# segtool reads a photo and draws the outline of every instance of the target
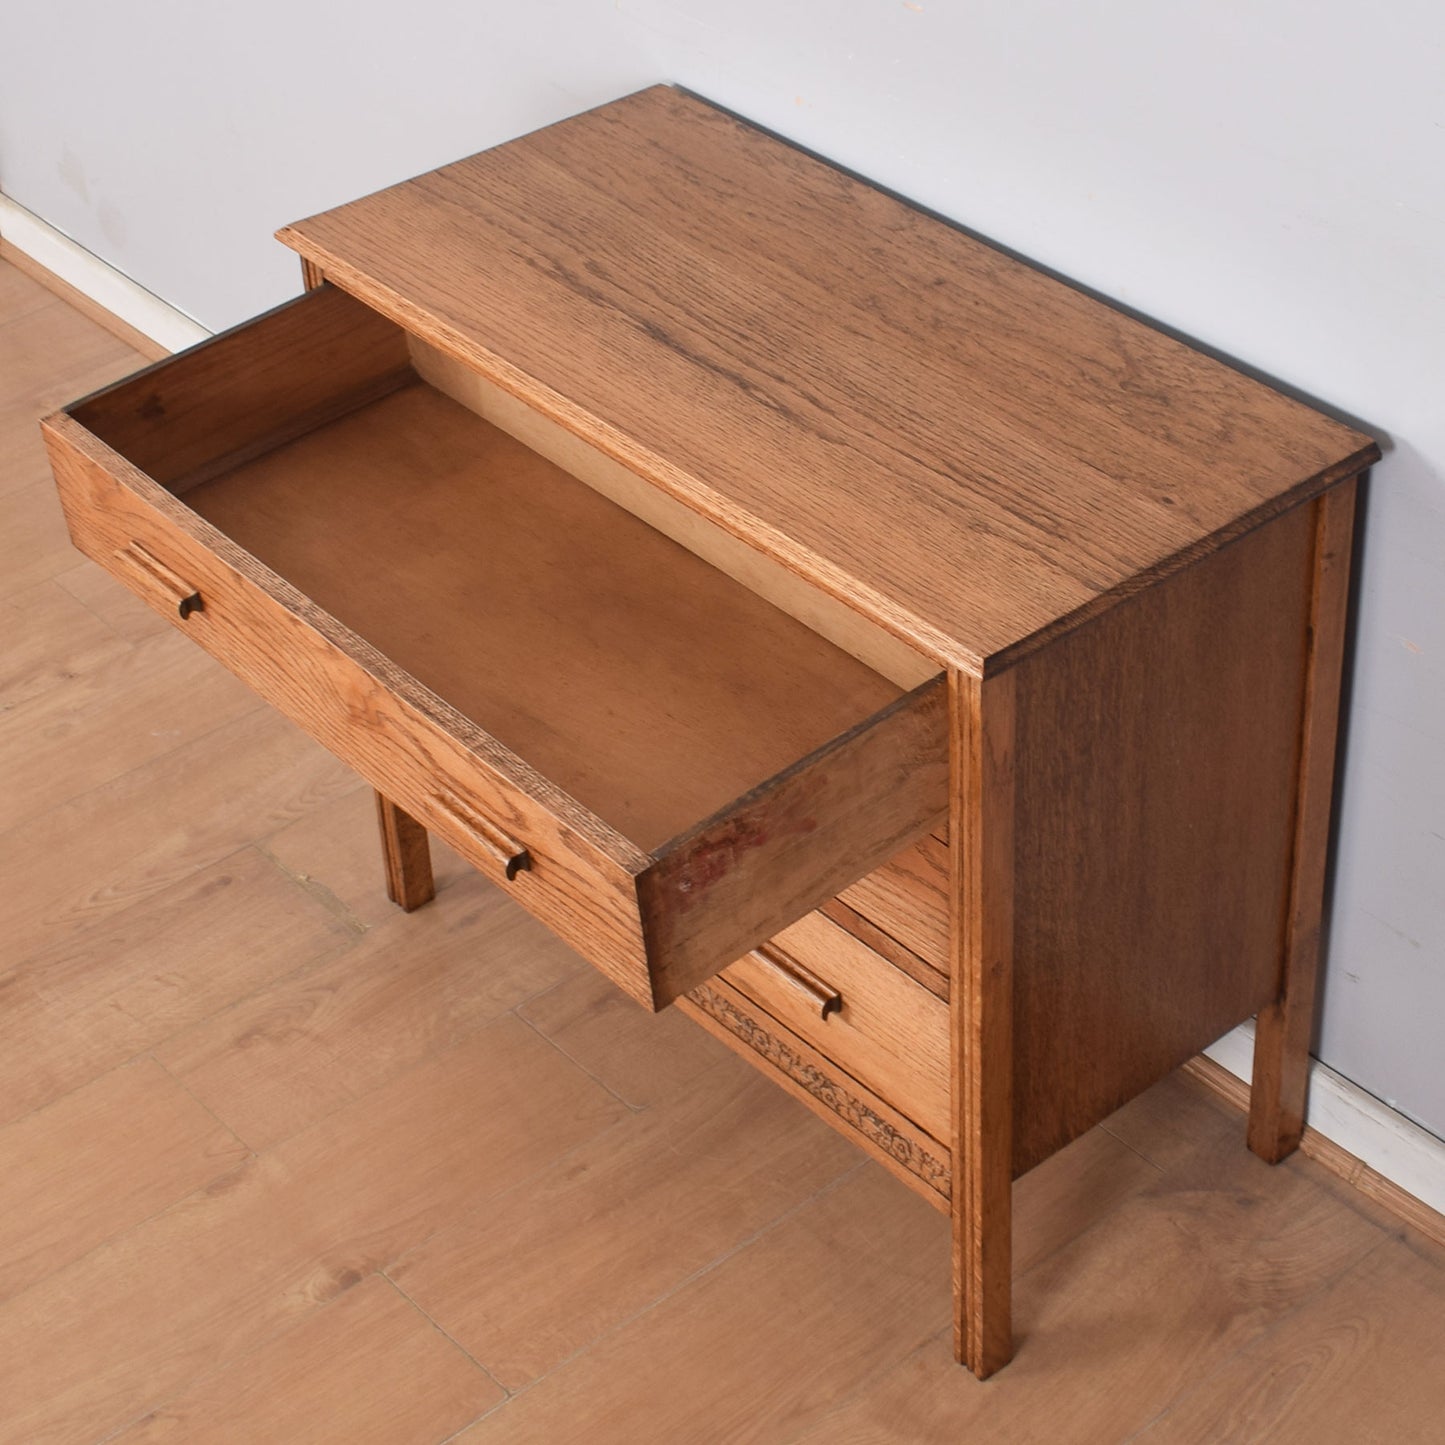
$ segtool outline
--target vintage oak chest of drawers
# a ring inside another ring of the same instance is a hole
[[[1301,1129],[1356,478],[1378,455],[1371,440],[680,91],[660,86],[286,229],[310,287],[303,298],[67,408],[44,425],[74,541],[375,785],[391,896],[411,908],[431,895],[426,833],[439,834],[647,1008],[680,1007],[843,1130],[953,1218],[957,1355],[983,1376],[1010,1356],[1010,1182],[1234,1025],[1260,1013],[1250,1146],[1272,1160],[1292,1150]]]

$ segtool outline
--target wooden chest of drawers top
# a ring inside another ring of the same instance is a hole
[[[1373,442],[1100,302],[676,89],[656,87],[285,229],[279,237],[355,295],[607,452],[686,504],[831,591],[939,663],[984,672],[1374,459]]]

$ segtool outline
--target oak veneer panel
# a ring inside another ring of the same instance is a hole
[[[1313,553],[1313,507],[1307,504],[1079,630],[1018,666],[1015,868],[1015,1170],[1022,1172],[1273,999],[1279,986],[1292,851]]]
[[[841,597],[930,656],[972,670],[1090,611],[1278,508],[1370,463],[1372,441],[683,92],[657,87],[297,224],[279,235],[334,281],[701,512]]]
[[[174,360],[169,358],[73,406],[70,412],[149,477],[179,492],[219,469],[303,433],[412,377],[405,340],[395,327],[344,293],[327,287],[309,297],[305,306],[286,304],[267,314],[262,325],[248,324],[226,333],[223,345],[201,344]]]
[[[249,1157],[247,1147],[152,1060],[142,1059],[92,1082],[63,1099],[0,1130],[0,1302],[15,1296],[104,1242],[230,1171]]]
[[[301,1324],[151,1410],[143,1419],[111,1439],[114,1445],[234,1445],[239,1429],[247,1439],[305,1445],[344,1441],[351,1445],[436,1445],[505,1398],[503,1390],[383,1278],[373,1275],[343,1293]]]

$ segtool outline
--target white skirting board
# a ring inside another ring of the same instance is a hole
[[[139,332],[172,352],[204,340],[210,333],[197,322],[165,302],[7,196],[0,194],[0,238]]]
[[[1438,1213],[1445,1215],[1445,1141],[1419,1126],[1316,1059],[1312,1062],[1306,1122],[1308,1126]],[[1254,1025],[1249,1023],[1240,1026],[1205,1050],[1206,1056],[1247,1083],[1251,1080],[1254,1043]]]
[[[1434,1210],[1445,1215],[1445,1143],[1321,1063],[1312,1066],[1308,1119],[1310,1127]],[[101,306],[171,352],[205,339],[210,333],[198,323],[142,287],[9,198],[0,193],[0,237]],[[1205,1053],[1217,1063],[1247,1083],[1252,1075],[1254,1025],[1244,1024],[1216,1042]]]

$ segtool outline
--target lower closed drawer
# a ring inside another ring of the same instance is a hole
[[[950,878],[948,846],[937,837],[929,834],[838,894],[842,902],[922,959],[945,980],[949,974]]]
[[[935,1138],[950,1138],[949,1006],[825,916],[813,912],[722,972],[722,978]]]
[[[430,385],[413,366],[404,333],[345,293],[326,288],[78,403],[44,424],[73,540],[295,721],[463,854],[639,1001],[659,1008],[820,904],[938,822],[947,804],[946,695],[941,676],[908,693]]]

